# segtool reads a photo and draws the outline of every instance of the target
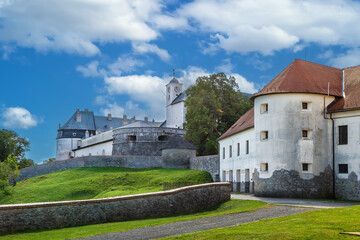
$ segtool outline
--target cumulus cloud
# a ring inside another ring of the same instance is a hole
[[[159,47],[154,44],[144,43],[133,43],[132,47],[136,53],[144,54],[145,53],[152,53],[158,55],[159,58],[164,61],[169,61],[171,57],[168,52],[167,50],[159,48]]]
[[[248,53],[249,52],[259,52],[265,55],[273,54],[275,51],[293,47],[294,51],[298,51],[307,43],[317,43],[323,45],[330,45],[359,46],[360,42],[360,28],[357,26],[360,21],[360,3],[356,1],[341,0],[323,1],[318,0],[314,1],[306,0],[302,1],[290,0],[245,0],[241,1],[235,0],[224,1],[218,0],[196,0],[180,7],[177,12],[180,17],[185,17],[199,30],[205,33],[209,33],[209,42],[210,50],[203,50],[206,52],[213,52],[218,47],[230,52]]]
[[[1,125],[8,128],[14,128],[27,129],[35,126],[41,122],[43,120],[31,114],[27,109],[20,107],[10,107],[8,108],[4,108],[1,114]]]
[[[98,61],[93,61],[88,64],[89,65],[83,66],[78,66],[77,65],[76,70],[82,73],[84,77],[95,77],[100,76],[102,75],[98,69],[99,63]]]
[[[346,53],[335,56],[334,57],[331,53],[330,57],[333,56],[333,57],[328,60],[330,61],[328,61],[330,65],[339,68],[343,68],[350,67],[358,65],[360,65],[360,48],[357,48],[346,51]]]
[[[110,113],[115,117],[122,117],[125,111],[124,108],[123,108],[116,103],[108,103],[107,102],[106,107],[101,108],[100,111],[104,116],[106,116]]]
[[[15,43],[20,46],[34,48],[38,51],[64,51],[68,53],[75,53],[87,56],[95,55],[101,53],[96,43],[118,42],[125,41],[150,41],[156,39],[159,33],[151,27],[149,25],[153,17],[161,13],[162,5],[160,0],[137,1],[129,0],[118,1],[108,0],[94,0],[90,1],[74,0],[34,0],[30,1],[22,0],[17,1],[1,1],[0,16],[1,20],[0,37],[0,41]]]

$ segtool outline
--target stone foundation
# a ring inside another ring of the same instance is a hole
[[[336,188],[335,197],[338,199],[347,200],[351,200],[360,201],[360,181],[358,180],[358,176],[353,172],[351,172],[348,177],[348,178],[345,179],[336,177],[335,184]]]
[[[255,169],[254,178],[254,192],[255,196],[272,197],[280,197],[303,198],[332,198],[332,170],[329,165],[319,176],[315,176],[310,179],[302,179],[297,171],[293,170],[289,171],[283,169],[274,171],[271,177],[264,179],[259,177],[259,172]]]
[[[190,159],[190,169],[193,169],[205,171],[209,172],[212,176],[214,182],[218,182],[220,181],[219,172],[220,171],[219,156],[217,155],[208,155],[210,156],[206,156],[194,157]]]

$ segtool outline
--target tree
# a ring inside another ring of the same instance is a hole
[[[44,161],[43,163],[50,163],[56,160],[56,159],[54,156],[53,158],[49,158],[49,159]]]
[[[9,177],[10,169],[7,163],[4,162],[0,162],[0,188],[1,190],[5,190],[5,187],[8,185],[9,181]]]
[[[29,141],[25,138],[20,137],[16,132],[9,130],[3,129],[1,130],[0,131],[0,162],[2,162],[6,160],[9,155],[11,155],[17,158],[17,159],[21,159],[25,157],[24,156],[25,152],[29,150]]]
[[[9,155],[5,161],[3,162],[6,163],[8,166],[10,171],[9,172],[9,178],[12,182],[13,186],[17,185],[16,184],[16,179],[19,175],[20,173],[18,167],[17,160],[15,156]]]
[[[193,143],[198,149],[198,154],[203,155],[218,154],[218,144],[216,140],[235,123],[237,119],[253,106],[252,102],[246,97],[242,96],[234,77],[230,76],[229,78],[223,73],[219,73],[208,76],[199,77],[196,81],[196,84],[186,90],[187,100],[186,98],[185,104],[187,108],[186,117],[186,122],[184,126],[187,131],[185,137],[185,138]]]
[[[19,161],[18,160],[19,169],[25,168],[28,167],[35,165],[33,160],[24,158],[22,159]]]

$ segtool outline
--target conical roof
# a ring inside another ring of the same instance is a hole
[[[279,93],[314,93],[328,95],[328,84],[330,82],[329,95],[341,97],[342,95],[342,70],[335,68],[311,62],[303,60],[295,59],[292,63],[281,72],[267,85],[260,91],[252,97],[253,99],[259,96],[263,95]]]
[[[166,144],[162,149],[197,149],[194,145],[189,142],[179,135],[178,134],[174,134],[174,135],[170,137]]]
[[[172,80],[170,80],[169,84],[180,84],[179,80],[174,77],[173,76]]]

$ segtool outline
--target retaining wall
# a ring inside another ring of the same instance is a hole
[[[185,187],[168,191],[109,198],[85,200],[55,202],[6,205],[0,205],[0,232],[7,232],[31,229],[50,229],[77,226],[110,222],[149,218],[163,217],[181,213],[188,213],[209,208],[225,201],[230,200],[230,183],[210,183]]]
[[[219,182],[220,180],[219,173],[220,169],[219,160],[219,156],[217,155],[208,155],[210,156],[206,156],[194,157],[190,159],[190,169],[193,169],[205,171],[209,172],[212,176],[214,182]]]
[[[54,162],[37,165],[26,168],[20,170],[20,175],[17,181],[36,176],[60,171],[74,168],[89,167],[115,167],[138,168],[152,168],[163,167],[163,162],[161,156],[85,156],[71,159],[55,161]]]

